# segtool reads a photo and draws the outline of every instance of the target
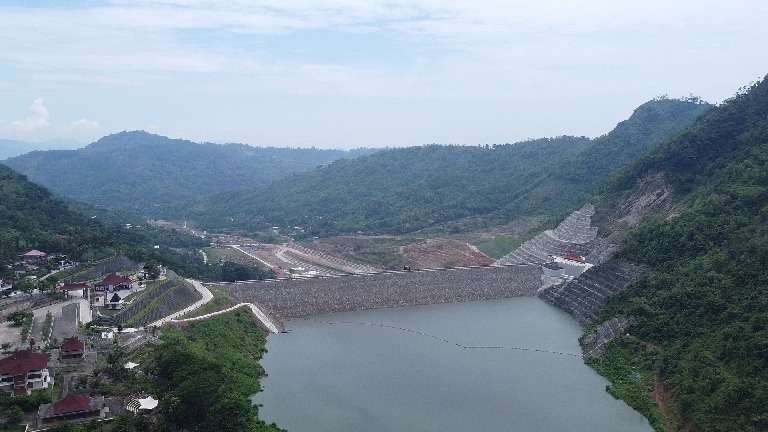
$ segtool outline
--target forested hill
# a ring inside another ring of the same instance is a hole
[[[267,187],[228,193],[202,200],[193,206],[178,210],[210,227],[238,226],[250,229],[258,229],[273,225],[305,227],[310,234],[328,235],[361,231],[368,233],[404,233],[471,216],[493,214],[505,218],[534,214],[556,215],[580,204],[610,172],[633,160],[642,152],[686,128],[711,106],[694,101],[659,99],[644,104],[627,120],[621,123],[610,133],[594,140],[572,137],[533,140],[515,144],[473,147],[436,145],[383,151],[353,160],[340,160],[322,168],[276,181]]]
[[[89,249],[102,247],[110,243],[110,236],[102,227],[76,212],[71,211],[66,205],[52,196],[46,189],[28,181],[25,177],[0,164],[0,265],[10,262],[18,257],[18,254],[34,248],[49,251],[63,252],[77,257]]]
[[[142,210],[193,199],[203,195],[254,187],[293,173],[302,172],[344,157],[353,157],[370,151],[353,151],[254,147],[238,144],[201,144],[179,139],[172,139],[140,131],[109,135],[82,149],[55,151],[37,151],[7,160],[5,164],[26,175],[32,180],[47,187],[57,194],[99,206]]]
[[[634,319],[629,331],[632,336],[614,344],[605,362],[610,370],[648,370],[660,376],[673,398],[671,412],[679,429],[698,431],[768,431],[768,236],[768,81],[763,80],[706,114],[686,132],[656,148],[614,179],[605,190],[605,203],[617,205],[649,177],[665,183],[673,192],[672,210],[644,222],[628,236],[623,252],[626,257],[649,266],[653,271],[646,279],[610,303],[602,318],[625,315]],[[626,387],[626,381],[615,384]]]

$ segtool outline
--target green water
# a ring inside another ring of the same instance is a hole
[[[612,431],[643,432],[652,430],[643,417],[605,392],[606,381],[585,365],[580,357],[567,354],[579,354],[577,339],[581,332],[577,323],[561,311],[535,298],[517,298],[508,300],[402,308],[331,314],[285,323],[291,333],[270,336],[263,364],[269,376],[263,380],[264,391],[254,397],[263,419],[276,422],[290,432],[489,431],[551,432]]]

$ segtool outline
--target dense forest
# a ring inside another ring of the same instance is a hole
[[[704,116],[686,132],[658,147],[611,181],[604,192],[606,203],[617,202],[644,176],[660,174],[673,187],[676,202],[673,214],[651,218],[629,233],[622,253],[627,257],[651,267],[654,272],[627,292],[611,301],[604,313],[604,318],[621,315],[632,317],[631,337],[615,343],[606,361],[622,361],[619,354],[630,352],[635,367],[648,369],[657,374],[674,395],[674,413],[680,429],[710,431],[768,431],[768,250],[768,80],[749,87]]]
[[[64,201],[56,198],[46,189],[29,181],[25,177],[0,164],[0,276],[11,274],[6,265],[18,261],[18,255],[31,249],[37,249],[49,252],[65,253],[75,260],[87,261],[120,254],[128,256],[138,262],[147,262],[169,266],[184,276],[205,280],[226,281],[264,278],[274,276],[270,271],[228,262],[207,265],[201,262],[197,249],[209,245],[206,241],[175,230],[160,229],[145,225],[128,214],[124,214],[92,208],[86,205]],[[125,221],[135,222],[131,230],[125,227]]]
[[[33,248],[64,253],[78,258],[90,250],[111,246],[112,240],[108,230],[79,213],[69,209],[65,203],[52,196],[48,190],[29,181],[23,176],[0,164],[0,264],[6,264],[18,258],[18,254]]]
[[[254,230],[274,225],[303,227],[307,233],[321,236],[362,231],[366,233],[404,233],[467,217],[492,214],[502,218],[546,214],[556,216],[581,204],[612,171],[636,159],[641,153],[683,130],[711,106],[696,100],[674,100],[659,98],[637,108],[631,117],[606,135],[592,140],[581,137],[563,137],[533,140],[514,144],[470,147],[433,145],[383,151],[353,160],[340,160],[319,169],[278,180],[266,187],[248,191],[236,191],[201,200],[191,206],[179,207],[172,216],[187,215],[206,226],[219,228],[234,226]]]
[[[190,141],[169,138],[140,131],[118,133],[104,137],[84,148],[76,150],[37,151],[6,160],[5,164],[59,195],[106,208],[138,209],[145,213],[156,207],[196,198],[204,195],[257,186],[290,174],[306,171],[341,158],[352,157],[370,152],[366,150],[345,151],[334,150],[276,148],[261,148],[238,144],[195,143]]]

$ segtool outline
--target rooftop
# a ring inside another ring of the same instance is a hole
[[[71,393],[64,398],[54,403],[53,402],[52,411],[53,415],[61,415],[85,411],[89,411],[91,408],[91,400],[88,396]]]
[[[77,352],[83,352],[85,348],[84,343],[76,337],[72,337],[65,340],[61,347],[61,351],[66,353]]]
[[[115,273],[109,273],[101,282],[96,285],[112,285],[112,286],[121,284],[126,283],[130,284],[131,282],[129,278],[119,275]]]
[[[48,354],[35,352],[30,350],[22,350],[15,352],[9,356],[0,360],[0,374],[7,375],[19,375],[27,373],[31,371],[45,369],[48,363]]]

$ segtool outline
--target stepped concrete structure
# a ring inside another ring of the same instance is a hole
[[[325,313],[389,307],[472,301],[535,295],[541,281],[541,270],[539,266],[523,265],[484,267],[483,266],[382,272],[374,274],[247,282],[227,284],[230,294],[237,302],[258,304],[270,315],[279,319],[296,318]]]
[[[504,265],[511,264],[527,264],[540,265],[553,261],[552,256],[561,256],[569,253],[586,257],[591,251],[597,237],[597,227],[591,226],[591,219],[595,211],[594,206],[587,204],[579,210],[573,212],[554,229],[545,231],[524,243],[514,251],[498,260],[496,264]]]
[[[543,289],[539,293],[540,298],[566,311],[583,324],[593,322],[602,306],[607,302],[608,298],[623,291],[630,285],[639,279],[645,272],[644,268],[622,260],[612,259],[607,262],[589,269],[576,278],[564,283]]]

